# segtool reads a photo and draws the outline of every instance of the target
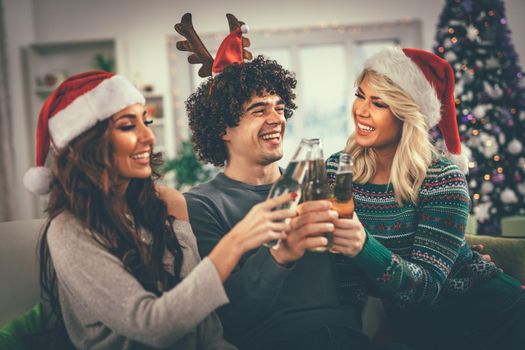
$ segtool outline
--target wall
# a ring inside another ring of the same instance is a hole
[[[192,12],[196,30],[200,33],[227,32],[226,12],[232,12],[240,19],[246,21],[252,29],[289,28],[330,24],[348,24],[391,21],[409,18],[420,18],[423,25],[423,48],[431,50],[439,15],[445,0],[370,0],[365,2],[353,0],[326,0],[320,6],[318,0],[287,1],[273,0],[249,3],[244,0],[205,1],[191,0],[88,0],[4,0],[8,16],[7,31],[11,31],[12,43],[9,47],[12,66],[12,88],[14,119],[24,120],[23,112],[20,64],[18,48],[34,39],[35,42],[48,42],[103,38],[116,38],[118,43],[118,56],[119,71],[139,84],[152,83],[158,92],[168,95],[169,87],[166,46],[166,35],[174,33],[173,26],[185,12]],[[525,54],[525,22],[521,20],[525,13],[525,0],[507,0],[506,5],[509,25],[513,33],[513,41],[524,66]],[[27,136],[25,126],[16,124],[14,130],[20,162],[16,167],[22,175],[28,163],[26,146],[22,145]],[[26,217],[30,214],[20,208],[17,217]],[[16,184],[17,191],[24,192],[20,184]]]
[[[15,182],[13,185],[12,198],[10,198],[14,215],[13,219],[29,218],[33,217],[34,197],[24,189],[22,182],[22,177],[26,170],[31,166],[30,153],[27,141],[28,137],[34,137],[34,131],[29,130],[27,126],[22,83],[22,73],[21,52],[20,48],[29,44],[35,41],[34,30],[33,0],[2,0],[4,9],[9,77],[11,108],[13,115],[12,123],[13,131],[14,148],[16,153],[14,158],[16,162],[13,166],[15,169]]]

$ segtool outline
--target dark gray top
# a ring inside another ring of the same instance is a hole
[[[274,261],[267,248],[262,247],[245,254],[232,274],[225,283],[225,288],[231,302],[218,310],[224,329],[225,338],[238,346],[247,348],[263,340],[276,339],[290,339],[325,325],[330,325],[360,330],[360,314],[351,306],[341,307],[337,293],[331,254],[307,253],[290,268],[282,267]],[[200,253],[204,258],[217,243],[235,224],[241,220],[254,205],[266,199],[271,185],[254,186],[233,180],[220,173],[210,182],[195,187],[185,195],[187,201],[191,224],[197,238]]]
[[[213,310],[229,301],[214,265],[209,259],[200,260],[197,251],[195,238],[188,223],[180,220],[174,221],[174,229],[183,248],[182,281],[172,289],[164,293],[159,297],[145,290],[135,278],[126,271],[121,261],[109,252],[91,236],[90,232],[74,217],[70,213],[64,212],[52,220],[47,238],[52,259],[58,278],[60,304],[68,333],[75,346],[80,349],[143,349],[158,348],[181,349],[236,349],[222,338],[222,328],[218,319]],[[164,260],[168,270],[173,270],[173,256],[167,251]],[[143,239],[147,244],[149,236],[147,232],[142,231]]]

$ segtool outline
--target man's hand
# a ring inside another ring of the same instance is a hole
[[[305,250],[321,246],[326,246],[328,242],[326,238],[322,235],[327,232],[333,232],[335,228],[332,222],[338,217],[337,212],[331,210],[331,203],[326,200],[304,202],[297,207],[297,216],[290,221],[290,231],[287,232],[286,238],[281,241],[278,249],[270,249],[270,253],[279,264],[284,265],[299,259],[304,255]]]

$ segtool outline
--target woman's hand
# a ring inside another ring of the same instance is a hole
[[[265,201],[254,206],[252,208],[243,219],[239,222],[221,239],[208,256],[216,266],[222,281],[227,278],[242,256],[246,252],[256,248],[269,241],[283,239],[286,237],[285,231],[290,229],[289,223],[285,223],[286,219],[295,217],[297,215],[295,210],[288,209],[272,210],[296,198],[297,193],[288,193]]]
[[[364,228],[358,218],[356,213],[354,212],[352,219],[346,218],[332,220],[335,226],[333,247],[332,247],[331,251],[338,252],[350,257],[356,257],[362,250],[366,241],[366,233]]]
[[[240,222],[236,224],[228,234],[234,238],[242,254],[272,240],[284,239],[286,236],[284,232],[290,230],[290,224],[285,222],[286,219],[291,219],[297,215],[295,210],[288,209],[272,210],[296,198],[297,194],[293,193],[289,193],[267,200],[252,207],[252,208]]]

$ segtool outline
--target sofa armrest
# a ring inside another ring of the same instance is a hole
[[[483,254],[489,254],[497,266],[501,268],[505,272],[510,275],[525,283],[525,239],[517,238],[498,237],[478,235],[473,235],[467,234],[465,237],[468,245],[483,244],[484,247]]]

